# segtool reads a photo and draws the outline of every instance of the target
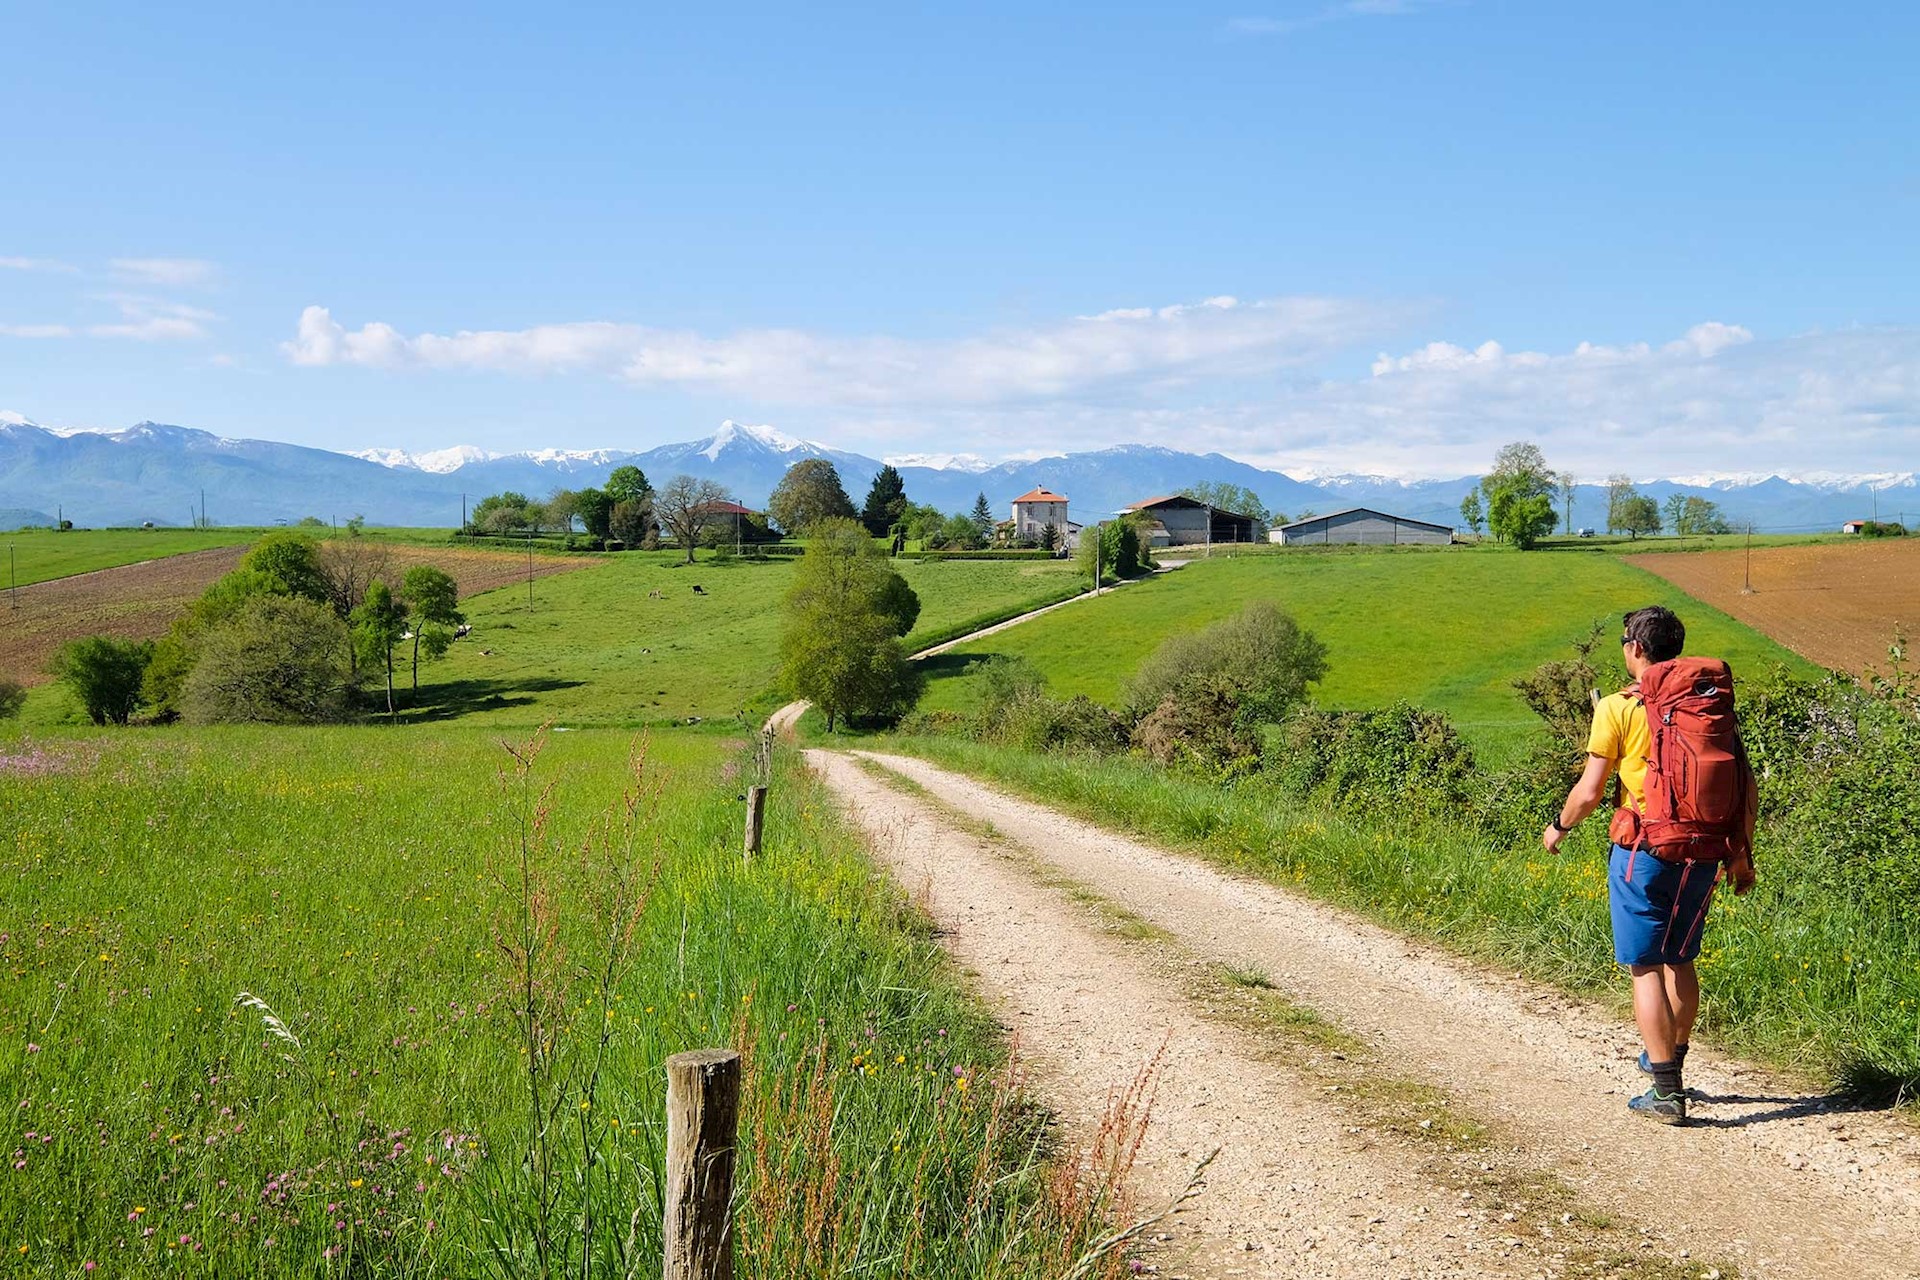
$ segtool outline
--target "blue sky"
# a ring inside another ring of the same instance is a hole
[[[534,6],[8,6],[6,200],[0,203],[0,408],[53,426],[123,426],[144,418],[330,447],[640,447],[703,435],[728,416],[878,454],[962,450],[994,456],[1143,440],[1209,449],[1297,470],[1468,471],[1509,438],[1538,438],[1554,463],[1599,474],[1656,448],[1670,471],[1907,470],[1920,460],[1920,76],[1920,12],[1904,4],[1529,4],[1514,0],[1326,0],[1210,5]]]

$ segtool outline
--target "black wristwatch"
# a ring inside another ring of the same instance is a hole
[[[1572,828],[1561,824],[1559,820],[1559,816],[1557,814],[1550,819],[1550,827],[1564,835],[1570,833]]]

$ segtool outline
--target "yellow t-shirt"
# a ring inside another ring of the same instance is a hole
[[[1596,705],[1587,748],[1589,754],[1615,762],[1624,790],[1637,808],[1644,806],[1644,786],[1650,751],[1650,733],[1644,704],[1637,698],[1624,693],[1615,693],[1600,700]]]

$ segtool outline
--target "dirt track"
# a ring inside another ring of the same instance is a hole
[[[1659,576],[1815,662],[1858,676],[1870,667],[1884,669],[1896,626],[1903,626],[1909,639],[1920,638],[1920,538],[1911,537],[1857,543],[1767,547],[1752,551],[1752,594],[1743,594],[1745,553],[1737,550],[1646,554],[1630,557],[1628,562]]]
[[[1717,1269],[1758,1276],[1920,1277],[1920,1136],[1896,1118],[1831,1110],[1823,1099],[1747,1065],[1698,1051],[1688,1083],[1703,1094],[1693,1125],[1675,1130],[1626,1117],[1624,1100],[1639,1089],[1629,1028],[1560,994],[1483,972],[1307,899],[1139,844],[913,759],[869,757],[925,793],[890,788],[845,754],[809,751],[809,762],[839,794],[907,890],[923,902],[1015,1033],[1048,1102],[1081,1125],[1165,1042],[1169,1050],[1140,1171],[1146,1195],[1170,1196],[1212,1144],[1223,1147],[1203,1198],[1177,1222],[1156,1261],[1171,1275],[1585,1275],[1632,1263],[1634,1276],[1700,1276]],[[1365,1045],[1351,1056],[1221,1013],[1197,994],[1223,965],[1258,974]],[[1425,1143],[1379,1098],[1431,1097],[1442,1130],[1487,1126],[1483,1146]],[[1138,922],[1143,942],[1126,943],[1100,925],[1099,910]]]

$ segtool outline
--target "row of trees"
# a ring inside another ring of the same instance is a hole
[[[577,521],[590,537],[626,547],[652,549],[658,546],[663,532],[683,548],[690,563],[695,548],[738,540],[751,543],[767,541],[770,535],[764,521],[740,511],[727,490],[715,481],[678,474],[657,491],[638,466],[624,465],[613,470],[605,487],[555,491],[545,502],[535,502],[519,492],[507,491],[486,497],[475,506],[469,524],[472,531],[504,535],[522,533],[537,534],[546,528],[571,532]]]
[[[1499,449],[1491,472],[1463,499],[1459,510],[1464,521],[1477,534],[1484,528],[1499,540],[1530,550],[1559,523],[1555,499],[1564,505],[1566,532],[1573,533],[1572,507],[1577,485],[1572,472],[1552,472],[1537,444],[1517,442]],[[1616,473],[1605,481],[1608,498],[1607,530],[1637,537],[1662,531],[1662,507],[1652,497],[1640,494],[1628,476]],[[1679,535],[1728,533],[1732,529],[1715,502],[1696,495],[1672,494],[1666,502],[1664,526]]]
[[[125,724],[144,709],[160,720],[291,723],[332,721],[346,715],[355,692],[376,677],[384,680],[386,711],[396,714],[396,655],[405,644],[417,695],[420,664],[445,654],[463,622],[455,580],[439,568],[417,564],[394,576],[383,545],[352,539],[322,544],[290,529],[267,534],[243,558],[237,568],[211,586],[156,643],[96,635],[69,643],[54,659],[53,673],[72,690],[95,724]]]

